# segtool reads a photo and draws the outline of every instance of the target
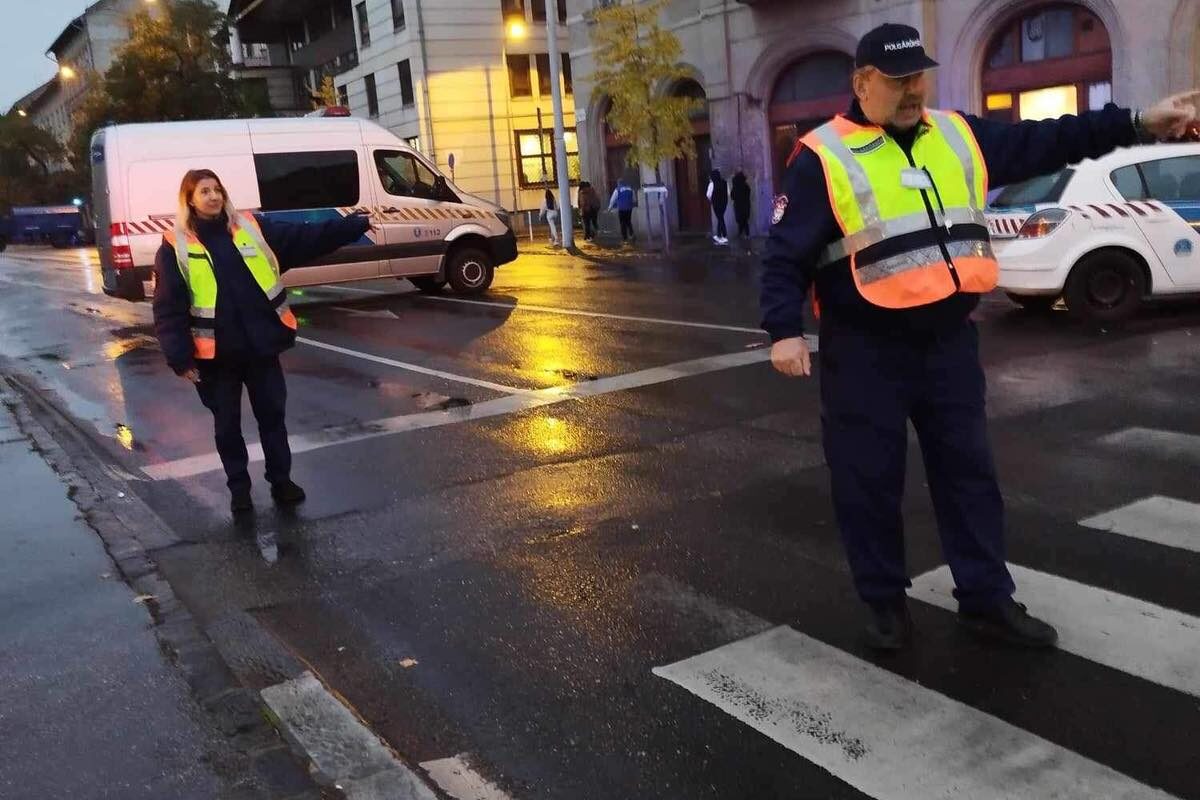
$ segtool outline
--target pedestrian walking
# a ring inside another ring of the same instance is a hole
[[[548,223],[550,241],[553,246],[560,246],[558,224],[560,219],[555,196],[551,189],[547,188],[544,192],[544,197],[540,211],[540,219]]]
[[[716,219],[716,232],[713,238],[714,243],[721,245],[728,244],[727,228],[724,217],[727,207],[729,196],[728,185],[718,169],[713,169],[710,174],[710,181],[706,190],[706,196],[710,203]]]
[[[620,179],[610,198],[609,209],[617,209],[619,218],[622,242],[632,242],[634,238],[632,223],[632,215],[636,198],[633,188],[623,179]]]
[[[598,230],[598,218],[601,208],[601,198],[590,182],[584,181],[579,185],[578,201],[584,226],[585,241],[593,241]]]
[[[751,192],[747,177],[742,170],[738,170],[731,181],[730,196],[738,229],[738,236],[747,240],[750,236],[749,222],[751,210]]]
[[[341,217],[327,222],[298,225],[264,219],[236,210],[218,176],[209,169],[187,171],[181,184],[174,230],[166,234],[156,256],[153,310],[156,334],[170,369],[195,385],[203,404],[213,414],[216,445],[231,494],[231,511],[238,513],[252,509],[248,455],[241,429],[241,389],[245,385],[258,426],[265,460],[265,474],[274,500],[283,506],[304,501],[305,491],[291,479],[291,455],[285,422],[286,386],[278,355],[295,343],[297,323],[281,281],[281,273],[358,240],[371,226],[367,216]]]
[[[927,71],[938,65],[925,54],[917,29],[888,23],[867,33],[858,44],[852,83],[854,98],[849,110],[804,136],[793,151],[773,213],[761,289],[763,324],[773,342],[771,356],[775,369],[788,376],[810,375],[810,354],[803,335],[803,306],[813,285],[820,322],[820,385],[823,438],[837,520],[858,594],[870,609],[866,642],[876,649],[902,649],[911,639],[901,507],[906,463],[907,423],[911,419],[920,444],[943,550],[955,580],[959,620],[968,630],[993,640],[1031,647],[1053,647],[1058,633],[1013,600],[1014,585],[1005,560],[1004,511],[987,434],[984,377],[978,350],[978,332],[970,317],[981,295],[996,287],[998,270],[983,212],[989,183],[1013,184],[1125,146],[1183,135],[1196,120],[1198,93],[1175,95],[1142,112],[1109,106],[1055,120],[1009,123],[926,109]]]

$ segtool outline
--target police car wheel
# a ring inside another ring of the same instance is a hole
[[[435,294],[441,292],[447,281],[428,276],[421,277],[411,277],[407,279],[422,293]]]
[[[1111,250],[1093,253],[1082,259],[1073,269],[1067,283],[1065,297],[1070,312],[1076,316],[1090,321],[1112,322],[1124,319],[1135,313],[1140,306],[1146,290],[1146,281],[1141,267],[1133,257],[1125,253]]]
[[[1047,311],[1051,309],[1057,301],[1058,297],[1054,295],[1026,295],[1009,292],[1006,292],[1006,296],[1013,302],[1030,311]]]
[[[494,268],[491,258],[486,252],[473,248],[465,248],[454,252],[445,272],[449,282],[455,293],[469,295],[482,293],[489,288],[494,278]]]

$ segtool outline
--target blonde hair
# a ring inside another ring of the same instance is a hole
[[[215,172],[208,169],[195,169],[187,172],[184,176],[180,185],[178,211],[176,219],[176,228],[187,233],[195,234],[194,218],[195,210],[190,203],[196,188],[202,180],[209,179],[215,180],[225,200],[224,209],[231,232],[238,218],[238,212],[232,203],[228,192]]]

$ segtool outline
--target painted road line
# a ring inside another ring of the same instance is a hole
[[[519,303],[513,304],[474,300],[436,295],[422,295],[421,299],[481,306],[503,309],[511,311],[523,311],[637,322],[642,323],[727,331],[753,334],[765,337],[765,332],[760,328],[743,327],[648,317],[622,315]]]
[[[1080,521],[1081,526],[1103,530],[1125,536],[1194,552],[1200,552],[1200,504],[1156,495]]]
[[[769,352],[766,348],[705,358],[572,385],[525,392],[457,408],[398,416],[290,436],[289,442],[293,454],[416,430],[483,419],[608,393],[646,386],[705,373],[769,361]],[[215,451],[204,454],[144,466],[141,471],[152,480],[180,479],[220,469],[221,463]],[[263,460],[262,445],[255,443],[248,446],[249,459],[255,462]]]
[[[355,293],[377,295],[387,295],[408,294],[408,292],[391,292],[380,290],[374,290],[339,284],[325,284],[308,287],[294,287],[297,289],[304,291],[311,289],[316,290],[335,290]]]
[[[999,719],[784,626],[653,671],[656,676],[672,681],[876,800],[994,800],[1020,798],[1121,798],[1125,800],[1167,800],[1171,796]]]
[[[1140,678],[1198,697],[1200,691],[1200,619],[1174,610],[1099,588],[1015,565],[1010,566],[1020,600],[1028,605],[1030,613],[1056,626],[1060,633],[1059,649]],[[957,610],[957,602],[951,594],[954,584],[948,567],[943,566],[914,579],[911,597],[942,608]]]
[[[1135,451],[1140,453],[1160,456],[1166,459],[1184,459],[1194,463],[1200,463],[1200,436],[1176,431],[1136,427],[1130,427],[1099,438],[1097,442],[1104,446],[1125,451]]]
[[[306,755],[315,767],[318,779],[341,788],[348,800],[383,797],[399,800],[437,800],[436,795],[417,774],[401,762],[394,753],[355,713],[336,697],[309,671],[297,678],[262,689],[261,696],[278,720],[281,730],[292,745]]]
[[[399,361],[298,336],[295,341],[312,346],[356,358],[434,377],[453,382],[471,385],[506,394],[528,394],[537,390],[532,390],[509,386],[433,369],[410,363]]]
[[[510,796],[475,772],[468,762],[470,758],[469,754],[460,754],[453,757],[419,763],[436,785],[449,795],[460,800],[511,800]]]

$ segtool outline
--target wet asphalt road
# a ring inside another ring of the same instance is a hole
[[[149,326],[149,307],[103,297],[92,257],[80,251],[11,251],[0,257],[0,354],[40,382],[131,477],[135,491],[185,540],[154,558],[201,622],[240,609],[252,614],[337,691],[411,764],[467,752],[477,770],[515,798],[857,798],[869,796],[651,671],[779,624],[795,629],[1179,798],[1200,798],[1200,699],[1067,652],[1029,654],[995,650],[962,637],[951,612],[915,603],[919,646],[896,658],[871,657],[858,644],[860,617],[836,536],[820,446],[816,381],[786,380],[770,371],[758,332],[755,266],[751,259],[669,266],[645,258],[622,266],[531,254],[500,270],[488,301],[515,309],[423,297],[396,280],[307,290],[293,298],[306,342],[287,355],[290,432],[312,448],[297,454],[294,475],[310,497],[294,514],[275,510],[260,480],[253,520],[233,525],[221,473],[211,470],[211,423],[190,386],[167,372]],[[989,379],[993,439],[1009,512],[1010,562],[1200,617],[1200,554],[1079,526],[1078,520],[1154,494],[1200,503],[1195,477],[1200,450],[1110,447],[1101,438],[1133,426],[1200,436],[1200,304],[1153,309],[1119,330],[1085,329],[1060,314],[1029,315],[996,294],[978,312]],[[911,447],[906,514],[910,574],[919,576],[942,563],[918,450]]]

